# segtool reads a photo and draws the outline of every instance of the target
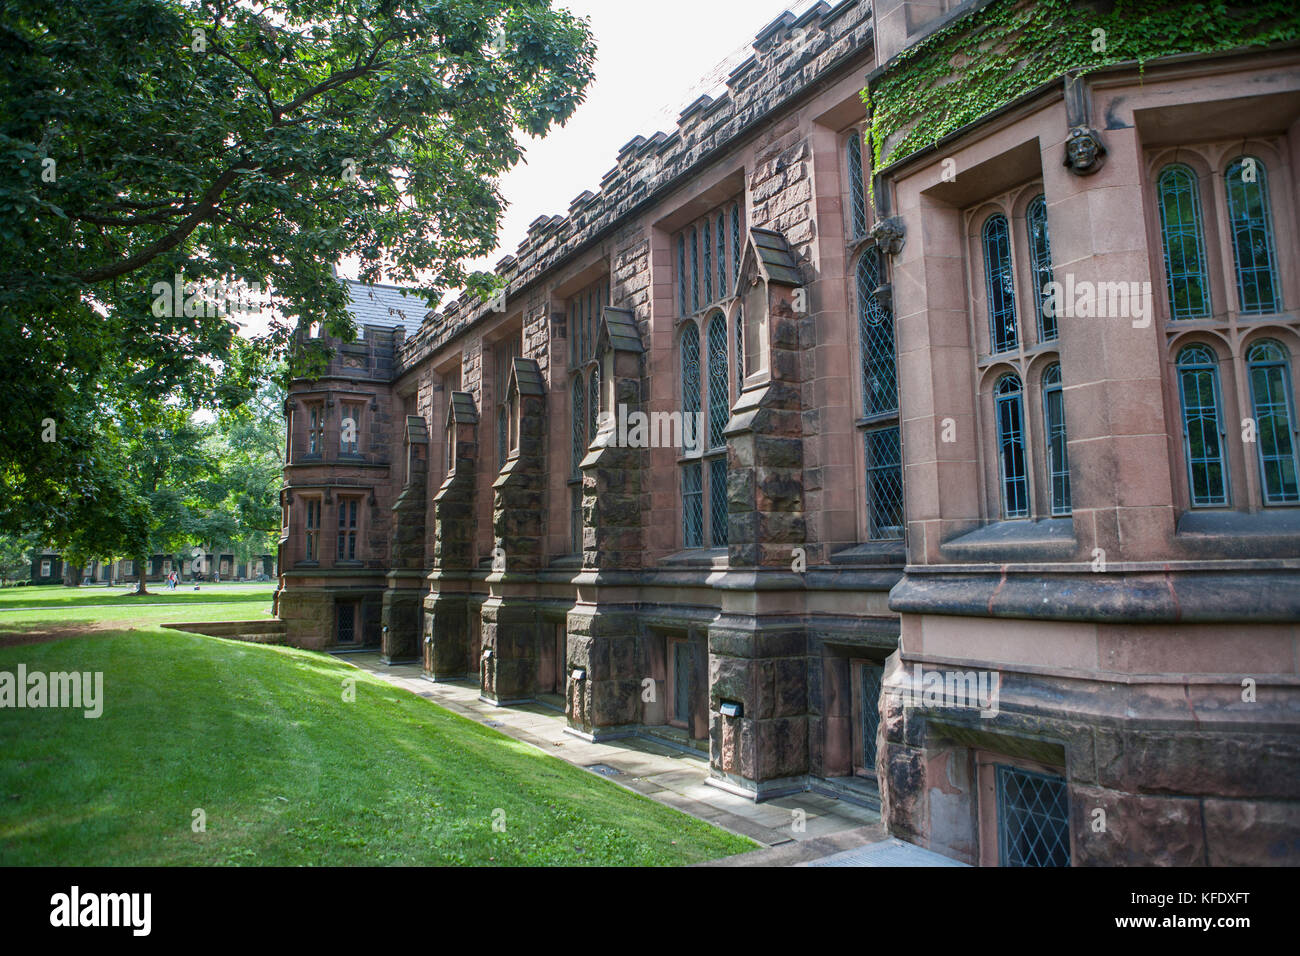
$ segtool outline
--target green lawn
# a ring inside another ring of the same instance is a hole
[[[161,622],[263,617],[270,593],[265,587],[254,601],[233,600],[229,606],[0,611],[0,631],[47,630],[87,620],[113,628],[82,637],[0,648],[0,671],[101,671],[104,676],[104,716],[87,720],[79,710],[0,708],[0,865],[266,864],[283,865],[413,864],[574,864],[647,865],[687,863],[754,849],[754,844],[665,807],[378,680],[327,655],[227,641],[161,629]],[[206,813],[206,833],[192,831],[193,810]],[[355,702],[343,701],[344,681],[355,678]]]
[[[173,592],[161,584],[150,583],[146,595],[134,595],[134,585],[110,588],[102,586],[69,587],[50,585],[4,588],[0,590],[0,608],[51,607],[63,607],[76,605],[127,606],[134,604],[209,602],[214,601],[242,603],[267,601],[274,588],[274,583],[202,583],[199,590],[194,590],[194,585],[181,585]]]

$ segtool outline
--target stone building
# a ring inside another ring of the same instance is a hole
[[[972,120],[916,145],[926,115],[889,126],[889,96],[929,52],[1028,4],[842,0],[774,20],[720,89],[689,104],[674,130],[629,140],[599,187],[532,225],[525,243],[498,264],[504,298],[456,302],[428,315],[396,289],[351,285],[360,339],[339,343],[327,373],[290,389],[278,611],[294,644],[325,650],[378,647],[387,661],[417,663],[431,680],[471,680],[500,705],[538,699],[563,708],[572,733],[596,741],[641,734],[708,753],[714,785],[758,800],[809,788],[879,807],[893,833],[966,862],[996,865],[1300,861],[1300,633],[1300,523],[1295,402],[1300,261],[1300,56],[1295,45],[1110,60],[1090,72],[1052,75]],[[1057,1],[1085,32],[1108,5]]]
[[[190,555],[172,554],[154,554],[147,559],[144,570],[146,583],[163,582],[174,571],[184,580],[200,577],[206,580],[247,581],[268,580],[277,576],[275,558],[271,555],[256,555],[245,561],[231,551],[202,552],[195,557],[192,549]],[[105,584],[120,585],[140,580],[137,562],[132,559],[95,559],[82,568],[66,563],[58,550],[43,549],[32,554],[31,569],[31,584]]]

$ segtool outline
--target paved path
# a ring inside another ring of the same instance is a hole
[[[565,732],[564,715],[542,705],[526,705],[503,708],[479,700],[479,689],[468,682],[434,683],[423,678],[418,665],[384,666],[376,653],[352,653],[338,658],[462,715],[493,726],[501,732],[576,765],[589,768],[597,763],[616,772],[602,774],[616,783],[720,827],[756,840],[764,849],[705,864],[750,866],[799,864],[884,839],[877,812],[815,793],[802,793],[757,804],[707,784],[708,762],[701,755],[682,752],[653,740],[633,738],[594,744]]]
[[[893,838],[854,848],[800,864],[812,867],[969,867],[965,864],[921,847]]]

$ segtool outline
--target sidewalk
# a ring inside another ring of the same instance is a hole
[[[707,759],[641,737],[593,744],[565,732],[566,721],[561,713],[537,704],[500,708],[480,700],[478,688],[468,682],[434,683],[423,678],[418,665],[384,666],[375,652],[337,656],[342,660],[463,716],[494,727],[502,733],[535,746],[570,763],[597,771],[612,781],[666,805],[758,842],[761,849],[704,865],[785,866],[808,862],[885,839],[875,811],[818,794],[801,793],[757,804],[704,783],[709,775]]]

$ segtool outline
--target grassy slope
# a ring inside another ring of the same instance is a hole
[[[260,617],[249,604],[230,608],[117,608],[139,631],[0,649],[0,669],[104,671],[105,713],[96,721],[69,710],[0,710],[0,864],[571,864],[682,864],[752,849],[753,844],[676,812],[389,685],[332,658],[288,649],[247,645],[159,629],[155,621]],[[61,619],[58,612],[5,612],[0,623],[39,616],[38,627]],[[192,810],[206,811],[207,832],[191,832]],[[344,678],[356,678],[356,702],[342,701]],[[493,832],[493,810],[504,810],[505,832]],[[69,608],[63,619],[86,613]]]

